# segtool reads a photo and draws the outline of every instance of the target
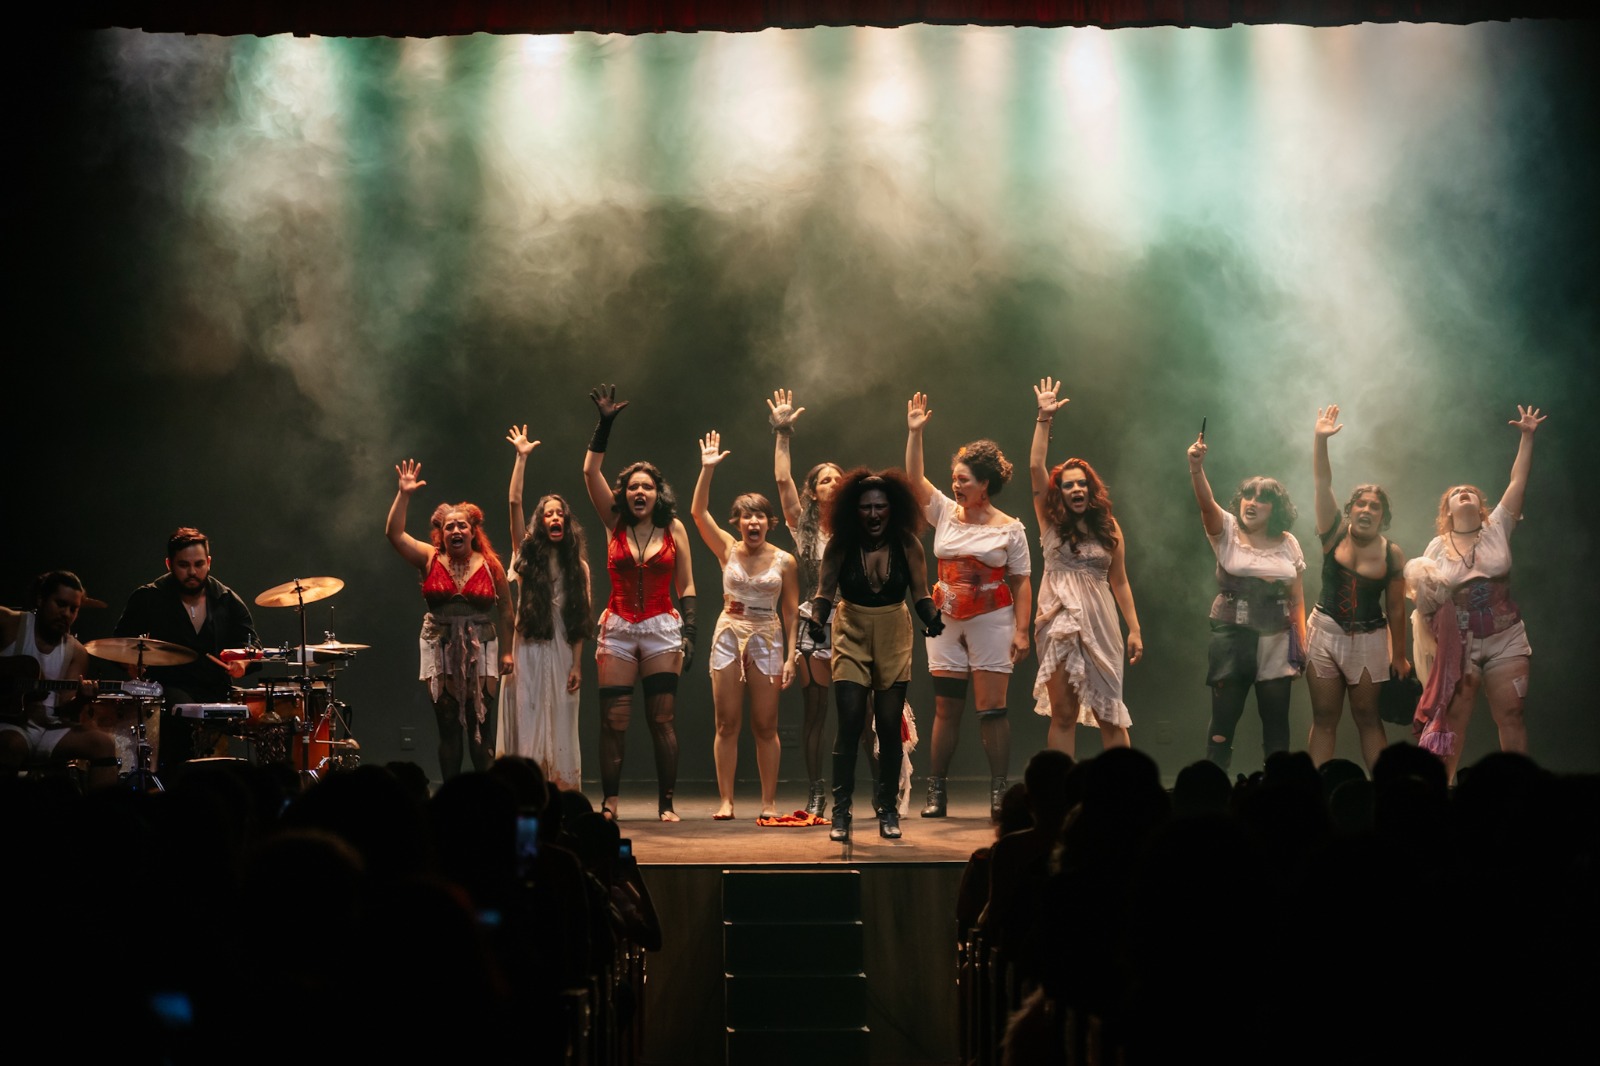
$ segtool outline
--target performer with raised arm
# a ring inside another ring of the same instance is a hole
[[[581,655],[592,619],[591,579],[583,530],[566,499],[554,493],[540,497],[531,514],[531,525],[525,526],[522,501],[527,457],[540,442],[528,440],[526,425],[510,427],[507,438],[516,451],[509,489],[511,533],[517,548],[512,570],[516,580],[513,676],[504,680],[497,743],[498,753],[524,756],[539,763],[548,780],[565,790],[580,790],[579,694],[582,677]]]
[[[831,681],[830,627],[823,625],[816,641],[810,636],[811,598],[818,586],[821,560],[829,538],[823,520],[845,471],[833,462],[820,462],[808,471],[803,486],[797,487],[792,474],[791,443],[796,421],[805,408],[794,406],[792,390],[776,389],[768,402],[769,420],[775,437],[774,470],[784,520],[795,544],[802,601],[800,605],[801,624],[797,630],[797,675],[801,682],[804,707],[802,738],[804,761],[810,787],[806,810],[818,818],[826,813],[827,789],[822,760],[826,738],[826,719]],[[863,745],[870,745],[871,730],[863,731]]]
[[[722,567],[723,609],[717,621],[708,655],[715,714],[715,761],[720,804],[714,818],[725,821],[734,817],[734,790],[739,730],[747,696],[762,792],[761,818],[777,818],[776,793],[781,751],[778,733],[779,690],[792,684],[796,665],[794,653],[799,590],[795,557],[771,544],[768,537],[780,517],[766,497],[755,493],[739,495],[731,506],[729,525],[738,533],[737,539],[719,527],[709,513],[710,486],[716,466],[730,453],[720,450],[720,434],[713,429],[700,439],[701,465],[690,510],[699,533]]]
[[[1393,676],[1403,678],[1411,672],[1406,655],[1405,556],[1399,547],[1382,535],[1392,522],[1389,497],[1379,484],[1358,484],[1341,511],[1334,495],[1327,439],[1343,429],[1337,404],[1318,411],[1314,428],[1313,461],[1316,522],[1322,553],[1322,589],[1308,620],[1307,677],[1312,706],[1312,724],[1308,742],[1309,753],[1318,767],[1332,758],[1346,694],[1359,737],[1363,760],[1370,771],[1387,742],[1379,710],[1379,686]]]
[[[655,757],[658,785],[658,817],[664,822],[679,821],[673,806],[678,757],[674,718],[679,675],[692,659],[695,630],[695,595],[686,528],[674,515],[675,498],[661,471],[648,462],[634,462],[623,468],[612,485],[603,475],[602,464],[613,422],[629,402],[615,400],[615,385],[603,385],[589,393],[600,415],[583,464],[584,479],[593,506],[608,532],[607,562],[611,583],[610,601],[600,620],[596,649],[601,713],[600,754],[604,813],[617,817],[626,730],[631,717],[634,682],[642,683]],[[674,591],[678,598],[678,609],[671,604]]]
[[[875,801],[881,837],[898,840],[901,834],[896,803],[901,757],[901,719],[912,660],[912,627],[905,601],[908,592],[930,638],[944,631],[940,613],[928,592],[925,555],[917,537],[924,524],[910,484],[898,470],[875,474],[863,467],[847,474],[835,492],[824,523],[830,537],[823,555],[821,579],[808,625],[819,640],[839,598],[833,629],[832,679],[839,727],[833,751],[834,805],[830,840],[844,841],[850,838],[856,752],[871,706],[880,745]]]
[[[1131,717],[1123,700],[1124,641],[1117,613],[1127,622],[1126,657],[1131,664],[1141,661],[1143,649],[1141,631],[1126,570],[1124,533],[1112,512],[1110,494],[1089,461],[1073,457],[1050,469],[1047,458],[1053,420],[1069,401],[1060,395],[1061,383],[1047,376],[1035,388],[1037,412],[1030,454],[1030,475],[1044,561],[1034,632],[1040,665],[1034,685],[1035,712],[1050,717],[1046,746],[1074,756],[1077,725],[1098,726],[1104,748],[1130,745]]]
[[[492,730],[486,727],[490,704],[496,699],[499,676],[513,672],[512,605],[505,570],[483,528],[483,511],[473,503],[440,504],[430,516],[430,542],[419,542],[405,531],[409,498],[427,482],[420,478],[420,463],[409,458],[396,466],[398,489],[387,518],[385,535],[399,556],[421,575],[421,590],[428,607],[419,639],[421,679],[428,688],[439,731],[439,759],[442,777],[447,780],[460,773],[464,746],[476,771],[486,770],[492,758]]]
[[[1275,479],[1260,476],[1243,479],[1226,510],[1217,503],[1203,467],[1207,447],[1203,432],[1187,450],[1192,485],[1205,532],[1217,559],[1216,572],[1219,589],[1211,608],[1207,682],[1213,694],[1206,757],[1226,770],[1232,761],[1235,731],[1252,686],[1262,724],[1264,756],[1288,749],[1288,713],[1293,680],[1304,668],[1303,555],[1297,540],[1287,532],[1298,513],[1283,486]]]
[[[1010,740],[1006,692],[1013,667],[1029,653],[1032,609],[1031,566],[1024,525],[992,504],[1011,476],[1013,467],[993,441],[981,438],[960,447],[951,459],[952,496],[946,497],[924,475],[923,430],[931,414],[926,396],[918,391],[907,404],[907,474],[918,503],[935,529],[934,547],[939,577],[933,600],[947,620],[942,636],[928,638],[927,649],[936,705],[928,794],[922,817],[945,817],[947,805],[945,781],[958,740],[969,682],[973,690],[981,737],[990,768],[990,808],[996,812],[1007,787]]]
[[[1510,535],[1521,520],[1535,433],[1545,418],[1538,408],[1518,405],[1519,418],[1509,423],[1521,434],[1508,486],[1493,511],[1486,510],[1482,491],[1471,485],[1456,485],[1441,496],[1436,521],[1437,536],[1427,545],[1422,566],[1414,559],[1406,571],[1421,620],[1417,627],[1417,660],[1426,684],[1413,725],[1422,745],[1443,758],[1453,779],[1460,759],[1467,725],[1480,689],[1485,690],[1502,751],[1527,752],[1524,710],[1531,652],[1520,612],[1509,591],[1511,564]]]

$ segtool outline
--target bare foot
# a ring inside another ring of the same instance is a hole
[[[775,806],[769,806],[762,809],[759,817],[763,819],[775,819],[779,817],[778,813]]]
[[[674,810],[664,810],[659,812],[659,818],[662,823],[676,823],[681,820]]]
[[[712,818],[719,821],[734,819],[734,806],[731,800],[724,800]]]

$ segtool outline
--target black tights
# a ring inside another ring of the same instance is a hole
[[[882,809],[892,808],[895,802],[902,759],[901,721],[906,697],[907,682],[899,682],[886,689],[875,692],[857,683],[835,680],[833,687],[837,708],[838,730],[832,756],[835,800],[847,808],[853,794],[858,745],[865,727],[870,705],[878,738],[879,753],[875,807]]]
[[[821,778],[829,687],[816,682],[809,674],[810,659],[802,659],[803,675],[806,679],[803,685],[804,712],[802,742],[805,764],[808,780],[815,781]]]
[[[678,763],[678,744],[675,731],[675,691],[650,691],[651,686],[646,686],[645,701],[654,752],[658,786],[658,811],[672,811]],[[601,710],[600,759],[603,796],[607,798],[620,795],[621,781],[626,732],[632,713],[633,691],[631,686],[627,688],[602,688],[600,695]]]
[[[1257,707],[1262,723],[1263,756],[1289,749],[1288,714],[1292,689],[1293,678],[1285,677],[1269,680],[1226,679],[1212,685],[1212,709],[1207,742],[1207,758],[1225,770],[1230,766],[1236,728],[1244,710],[1246,699],[1252,684],[1255,688]]]
[[[447,693],[442,693],[434,708],[439,734],[438,755],[442,780],[448,780],[460,774],[464,748],[469,753],[474,770],[480,772],[487,770],[491,759],[493,728],[492,716],[481,723],[469,722],[465,728],[461,725],[459,704],[455,697]],[[483,695],[483,700],[492,701],[493,696]],[[473,739],[474,728],[479,734]]]

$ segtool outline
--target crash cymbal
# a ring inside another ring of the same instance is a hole
[[[178,644],[156,640],[149,637],[112,637],[89,641],[83,646],[90,655],[110,661],[128,665],[163,666],[180,665],[193,661],[198,657],[195,651]]]
[[[334,577],[308,577],[294,579],[266,590],[258,595],[254,601],[257,605],[267,607],[296,607],[302,602],[309,603],[332,596],[344,587],[344,580]]]
[[[308,645],[306,650],[318,654],[341,654],[347,652],[353,652],[370,649],[371,645],[356,643],[348,643],[335,640],[321,644]]]

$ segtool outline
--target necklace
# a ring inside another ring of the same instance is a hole
[[[880,592],[887,580],[887,566],[881,579],[876,576],[868,564],[868,553],[874,554],[883,550],[887,544],[887,540],[885,539],[870,547],[864,543],[858,547],[863,576],[866,580],[869,588],[874,592]]]
[[[1472,542],[1470,553],[1462,551],[1455,543],[1456,532],[1453,527],[1448,532],[1449,540],[1452,548],[1469,571],[1475,568],[1476,553],[1480,542],[1481,526],[1471,532]]]
[[[638,540],[636,528],[631,528],[629,532],[630,537],[638,553],[638,563],[641,567],[645,563],[648,550],[653,542],[656,528],[652,525],[646,540],[641,546]]]

